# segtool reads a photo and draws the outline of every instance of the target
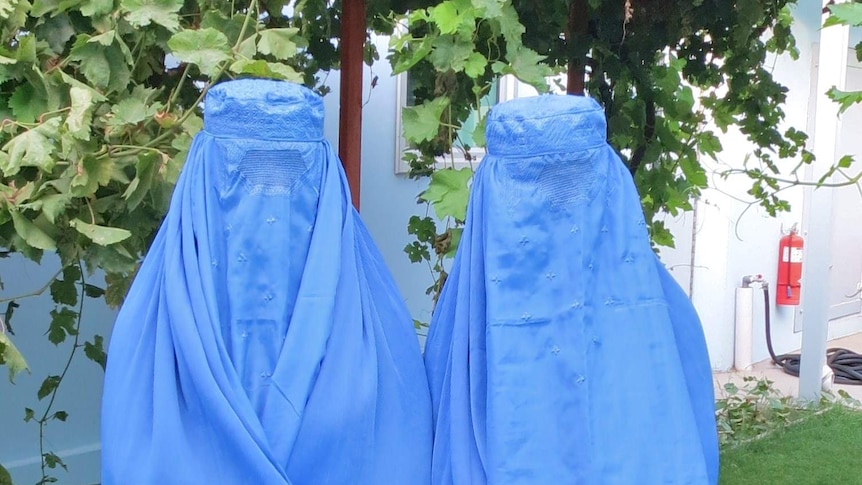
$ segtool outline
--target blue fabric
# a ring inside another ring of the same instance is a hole
[[[593,99],[571,96],[543,96],[506,102],[492,109],[487,124],[488,153],[475,174],[466,222],[456,259],[434,314],[426,345],[425,359],[432,395],[435,431],[432,472],[432,485],[648,485],[717,484],[718,451],[712,378],[703,332],[693,307],[651,249],[639,198],[629,172],[606,142],[605,114]]]
[[[350,203],[348,187],[339,161],[323,138],[322,99],[300,86],[275,81],[243,80],[218,84],[206,97],[204,130],[196,136],[167,215],[118,316],[110,347],[103,404],[103,485],[223,484],[228,485],[428,485],[432,432],[429,390],[412,321],[373,242]]]

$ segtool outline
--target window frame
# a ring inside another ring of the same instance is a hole
[[[408,148],[409,144],[403,135],[402,115],[403,109],[407,107],[409,71],[396,75],[396,119],[394,169],[395,175],[406,175],[410,171],[409,164],[403,160],[403,154],[409,151],[415,151]],[[534,88],[519,81],[511,75],[505,75],[500,78],[498,86],[498,99],[492,106],[515,98],[533,96],[538,94]],[[470,157],[469,161],[459,149],[451,155],[439,156],[435,164],[435,168],[453,167],[453,161],[455,170],[466,167],[475,168],[486,154],[484,147],[471,147],[469,151]]]

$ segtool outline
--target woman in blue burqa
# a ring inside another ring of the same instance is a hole
[[[487,122],[487,154],[474,176],[466,224],[455,261],[434,314],[427,341],[425,358],[432,394],[435,432],[432,485],[715,485],[718,479],[718,451],[711,370],[701,326],[692,305],[652,251],[637,190],[626,167],[606,141],[606,124],[602,108],[591,98],[571,96],[543,96],[506,102],[492,109]]]
[[[169,211],[118,316],[109,351],[103,405],[103,485],[424,485],[430,478],[431,414],[427,381],[411,319],[380,256],[353,207],[340,163],[323,137],[322,99],[307,89],[285,82],[242,79],[217,85],[206,95],[204,129],[196,136],[176,188]]]

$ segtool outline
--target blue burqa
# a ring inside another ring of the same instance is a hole
[[[411,319],[380,256],[353,207],[340,163],[323,137],[322,99],[307,89],[286,82],[243,80],[219,84],[206,95],[204,129],[196,136],[176,188],[169,211],[118,316],[109,351],[103,405],[103,485],[428,485],[430,476],[432,430],[429,392],[418,343]]]
[[[432,392],[435,432],[432,472],[432,485],[702,485],[718,483],[718,452],[711,371],[701,325],[691,303],[652,252],[639,197],[628,170],[606,142],[606,123],[601,106],[587,97],[543,96],[506,102],[493,108],[487,122],[488,153],[475,174],[466,223],[456,258],[434,315],[426,345],[425,360]]]

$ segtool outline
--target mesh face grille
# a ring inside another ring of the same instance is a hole
[[[596,177],[596,171],[589,158],[585,159],[575,160],[545,164],[539,173],[536,182],[537,186],[552,206],[563,207],[578,201],[587,200]]]
[[[238,173],[243,180],[249,192],[253,194],[276,195],[286,194],[290,192],[308,168],[300,151],[291,149],[283,150],[250,150],[245,153],[237,168]]]

